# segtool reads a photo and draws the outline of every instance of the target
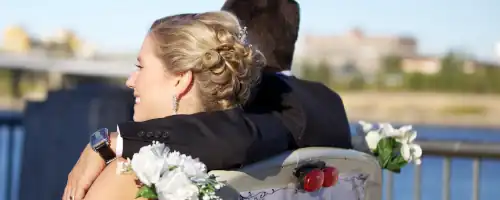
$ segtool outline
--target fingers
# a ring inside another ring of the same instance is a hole
[[[70,193],[70,189],[71,187],[68,183],[67,186],[65,188],[64,193],[62,199],[63,200],[69,200]]]
[[[69,197],[69,200],[75,200],[76,198],[75,199],[75,194],[77,189],[74,187],[72,187],[71,190]]]
[[[81,156],[68,176],[68,180],[63,197],[63,200],[69,200],[70,198],[73,200],[80,200],[84,198],[88,190],[99,174],[104,169],[105,165],[99,155],[94,153],[91,149],[89,153],[84,152]],[[101,161],[103,163],[95,162],[97,161]]]
[[[75,200],[81,200],[83,199],[85,195],[87,190],[88,190],[88,186],[79,184],[79,185],[76,186],[78,187],[75,187],[72,193],[74,198],[72,199]]]
[[[71,171],[68,176],[67,184],[63,195],[62,200],[66,200],[75,199],[73,198],[74,196],[73,189],[76,185],[77,186],[74,174],[78,171],[79,171],[78,164],[79,164],[81,159],[79,159]]]
[[[77,185],[73,177],[70,172],[70,175],[68,177],[68,181],[66,186],[64,192],[62,199],[63,200],[73,200],[75,195],[75,188]]]
[[[68,182],[63,196],[63,200],[81,200],[83,199],[91,184],[86,184],[85,179],[81,179],[79,175],[78,178],[74,178],[74,176],[70,175],[68,179]]]
[[[65,189],[64,194],[62,198],[62,200],[81,200],[84,198],[85,194],[88,189],[87,186],[81,184],[75,183],[68,183],[68,184]]]

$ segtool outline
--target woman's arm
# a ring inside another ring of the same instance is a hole
[[[64,192],[63,199],[69,199],[71,195],[76,199],[83,199],[87,190],[88,190],[94,181],[104,169],[106,166],[105,162],[98,153],[94,152],[89,143],[84,149],[79,159],[68,176],[67,184]],[[117,145],[117,139],[118,133],[114,132],[110,134],[111,145],[111,149],[114,151]]]
[[[120,175],[116,173],[117,161],[124,161],[120,158],[112,162],[106,167],[92,185],[88,191],[85,197],[86,200],[108,200],[112,199],[129,200],[134,200],[137,192],[139,188],[136,184],[136,176],[129,174],[120,174]],[[145,200],[147,199],[139,198],[141,200]]]

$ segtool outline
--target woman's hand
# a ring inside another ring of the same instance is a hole
[[[106,166],[105,161],[101,158],[99,154],[93,151],[89,144],[87,145],[71,172],[69,174],[67,183],[62,200],[80,200],[84,198],[86,193],[92,184],[103,170]],[[116,139],[117,134],[112,132],[110,136],[111,140],[111,147],[114,151],[115,147]]]

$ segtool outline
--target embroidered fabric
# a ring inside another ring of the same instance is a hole
[[[368,178],[368,174],[340,174],[339,177],[338,183],[334,186],[327,188],[323,188],[318,191],[310,193],[301,192],[297,190],[294,184],[290,184],[289,186],[281,188],[270,188],[261,190],[249,191],[240,193],[239,200],[298,200],[296,199],[305,200],[316,200],[320,199],[339,200],[365,200],[365,191],[366,181]]]

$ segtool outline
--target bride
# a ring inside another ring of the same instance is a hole
[[[175,129],[170,127],[165,127],[166,131],[159,134],[152,132],[137,135],[137,142],[147,139],[161,139],[168,142],[168,146],[181,152],[198,158],[207,165],[208,169],[237,167],[246,164],[242,159],[246,157],[249,148],[253,142],[252,129],[246,130],[238,129],[243,124],[250,125],[245,118],[241,116],[242,109],[238,109],[249,97],[252,86],[256,83],[260,74],[259,70],[264,63],[264,57],[245,40],[245,32],[234,15],[224,11],[177,15],[161,19],[156,21],[145,38],[138,58],[137,71],[131,75],[127,81],[127,86],[133,89],[136,100],[134,108],[134,121],[144,121],[174,115],[214,112],[228,109],[232,109],[225,119],[231,121],[233,126],[228,127],[232,131],[228,131],[226,135],[211,132],[209,126],[203,130],[195,130],[198,126],[190,126],[192,122],[181,122],[174,125]],[[85,199],[91,200],[98,199],[134,199],[138,189],[135,181],[136,177],[129,175],[116,175],[117,160],[111,162],[95,181],[85,195]],[[67,199],[74,199],[71,188],[65,190],[68,195]]]

